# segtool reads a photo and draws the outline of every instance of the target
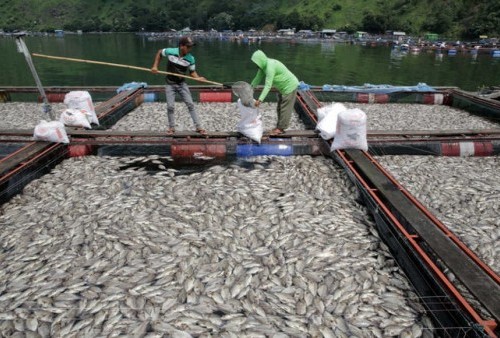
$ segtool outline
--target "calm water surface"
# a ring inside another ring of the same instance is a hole
[[[267,42],[248,44],[219,40],[203,41],[199,40],[193,51],[197,61],[197,72],[209,80],[219,82],[251,81],[257,69],[250,60],[251,54],[260,48],[269,56],[284,62],[297,76],[300,80],[311,85],[335,84],[340,85],[386,84],[412,86],[422,82],[432,86],[454,86],[473,92],[481,86],[500,85],[500,59],[488,54],[473,55],[459,52],[455,57],[432,52],[408,53],[404,54],[393,51],[390,47],[374,47],[326,42],[275,43]],[[90,34],[86,35],[67,35],[63,38],[49,37],[25,37],[29,52],[123,64],[150,68],[156,52],[159,48],[175,46],[174,40],[150,41],[133,34]],[[142,71],[66,61],[51,60],[34,57],[35,66],[44,86],[97,86],[104,85],[117,86],[134,81],[155,85],[164,83],[163,76]],[[23,55],[17,52],[14,38],[0,38],[0,52],[3,67],[0,77],[0,86],[34,86],[35,84]]]

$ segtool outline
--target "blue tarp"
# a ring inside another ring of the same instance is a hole
[[[298,86],[298,90],[310,90],[310,85],[306,84],[304,81],[300,81]]]
[[[138,88],[145,88],[147,87],[147,83],[143,82],[133,82],[129,83],[126,83],[117,89],[117,93],[119,93],[126,90],[134,90]]]

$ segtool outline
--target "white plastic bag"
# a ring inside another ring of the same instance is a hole
[[[247,107],[243,105],[240,99],[238,99],[237,103],[240,113],[240,120],[237,126],[237,131],[260,144],[263,133],[263,126],[260,114],[258,108]]]
[[[341,112],[348,109],[342,104],[340,103],[336,103],[317,109],[318,123],[316,127],[317,130],[320,131],[320,135],[323,139],[328,140],[334,137],[336,132],[338,115]]]
[[[333,103],[328,105],[318,108],[316,112],[317,117],[319,122],[330,112],[337,112],[337,114],[341,111],[348,109],[341,103]]]
[[[339,149],[358,149],[366,151],[368,150],[367,137],[367,119],[366,115],[361,109],[356,108],[354,109],[350,109],[340,112],[338,116],[336,134],[331,147],[331,151]]]
[[[61,143],[70,143],[63,123],[59,121],[52,121],[48,122],[44,120],[41,120],[40,123],[35,126],[34,131],[34,139],[36,140],[52,142]]]
[[[90,122],[99,125],[99,122],[97,118],[92,100],[90,95],[88,91],[71,91],[65,95],[64,103],[70,108],[74,109],[78,109],[83,111],[90,116]]]
[[[81,110],[68,108],[69,109],[64,110],[61,115],[59,121],[63,123],[66,126],[86,128],[90,129],[91,127],[89,120],[90,115]]]

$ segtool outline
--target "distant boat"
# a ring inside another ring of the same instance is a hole
[[[53,31],[55,32],[55,36],[58,37],[64,37],[64,31],[60,29]]]
[[[413,54],[417,54],[421,52],[421,48],[417,46],[414,46],[410,47],[410,52]]]

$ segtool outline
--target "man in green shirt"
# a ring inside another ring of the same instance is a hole
[[[174,113],[175,97],[176,93],[180,95],[187,107],[192,119],[198,133],[206,136],[207,133],[201,126],[189,88],[185,81],[184,77],[175,76],[175,74],[185,75],[188,73],[191,77],[202,80],[206,80],[196,72],[195,63],[195,58],[191,53],[191,49],[195,44],[190,37],[185,36],[180,39],[178,48],[165,48],[159,49],[155,56],[154,62],[151,71],[157,74],[159,64],[162,58],[167,58],[167,71],[170,74],[166,76],[166,90],[167,112],[169,127],[167,131],[169,135],[174,134],[175,130],[175,117]]]
[[[278,90],[278,95],[277,110],[278,118],[277,127],[270,132],[270,135],[278,135],[283,133],[288,128],[296,99],[297,90],[299,83],[297,78],[284,64],[277,60],[267,57],[260,49],[252,54],[251,60],[257,65],[259,69],[251,84],[253,88],[265,79],[264,87],[259,97],[255,102],[256,108],[264,100],[273,86]]]

